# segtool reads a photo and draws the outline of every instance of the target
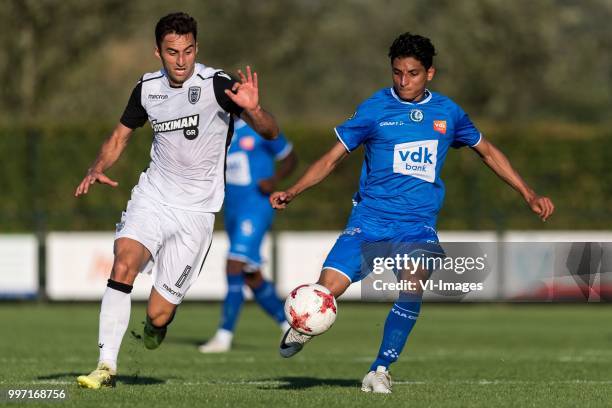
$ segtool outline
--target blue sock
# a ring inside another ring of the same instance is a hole
[[[243,290],[244,280],[242,273],[235,275],[227,275],[227,281],[228,285],[227,292],[223,305],[222,312],[221,328],[233,332],[234,328],[239,316],[241,308],[244,302]]]
[[[370,367],[370,371],[375,371],[379,365],[388,368],[390,364],[397,360],[418,317],[421,306],[421,299],[412,299],[408,301],[399,300],[394,303],[387,317],[384,328],[383,336],[377,358]]]
[[[257,288],[253,289],[253,293],[256,301],[272,318],[280,324],[285,321],[284,305],[277,295],[274,286],[268,281],[264,280],[262,284]]]

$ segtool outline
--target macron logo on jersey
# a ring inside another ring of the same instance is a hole
[[[430,182],[434,182],[436,175],[437,152],[438,140],[427,140],[423,141],[412,142],[395,145],[394,150],[393,172],[411,176]]]

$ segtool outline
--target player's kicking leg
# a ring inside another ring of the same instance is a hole
[[[304,345],[314,337],[303,334],[290,327],[285,333],[280,343],[279,352],[282,357],[287,358],[292,357],[303,349]],[[317,283],[325,287],[337,298],[344,293],[351,283],[347,276],[334,269],[324,268]]]
[[[129,323],[131,308],[131,302],[130,295],[133,283],[142,265],[146,263],[150,257],[149,251],[140,243],[134,240],[126,238],[121,238],[115,241],[115,257],[111,275],[102,299],[99,324],[99,340],[98,344],[100,351],[99,361],[95,370],[88,375],[79,376],[76,381],[80,387],[95,389],[114,386],[117,369],[117,358],[121,342]]]
[[[384,326],[383,335],[377,356],[371,365],[370,370],[363,379],[361,390],[365,392],[392,393],[392,384],[389,367],[392,363],[396,362],[404,347],[409,335],[417,320],[420,313],[422,297],[422,287],[420,281],[424,283],[428,278],[428,272],[420,268],[414,274],[403,270],[401,280],[413,283],[414,291],[400,292],[388,315]]]

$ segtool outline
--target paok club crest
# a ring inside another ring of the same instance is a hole
[[[199,101],[201,93],[201,88],[197,86],[193,86],[188,88],[188,99],[191,104],[195,104]]]

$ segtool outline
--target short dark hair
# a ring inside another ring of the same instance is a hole
[[[164,36],[170,33],[174,33],[179,35],[183,35],[191,33],[193,34],[195,40],[197,41],[197,23],[195,19],[189,15],[183,12],[177,12],[166,15],[159,20],[155,28],[156,43],[159,49]]]
[[[433,65],[433,58],[436,54],[435,49],[429,38],[407,32],[402,34],[394,40],[389,50],[388,55],[392,63],[395,58],[413,57],[422,63],[425,68],[428,69]]]

